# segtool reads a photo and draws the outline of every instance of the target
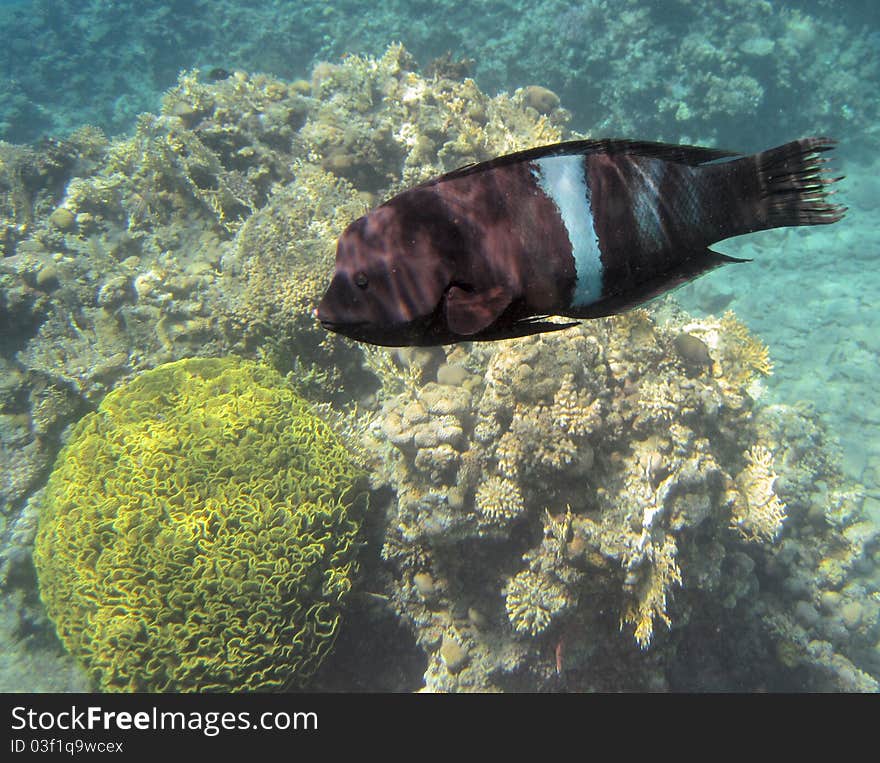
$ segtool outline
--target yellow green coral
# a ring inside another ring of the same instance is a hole
[[[769,353],[769,348],[755,336],[749,332],[748,328],[740,321],[732,311],[728,311],[721,317],[721,332],[726,348],[725,354],[727,361],[726,376],[745,384],[759,375],[767,376],[772,374],[773,365]]]
[[[671,619],[667,613],[668,605],[667,598],[672,586],[681,585],[681,573],[676,560],[677,548],[675,541],[667,535],[661,544],[649,546],[645,556],[651,562],[635,587],[635,600],[630,602],[622,618],[621,627],[626,623],[634,625],[634,637],[642,649],[648,649],[653,638],[655,618],[670,628]]]
[[[98,410],[79,421],[48,482],[34,555],[43,600],[63,642],[104,691],[145,691],[276,690],[311,677],[333,644],[343,601],[356,571],[355,540],[360,521],[353,505],[361,473],[336,435],[273,370],[253,362],[230,358],[184,360],[155,368],[106,396]]]

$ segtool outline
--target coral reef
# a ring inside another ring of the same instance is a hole
[[[808,407],[792,408],[782,405],[769,405],[757,412],[756,425],[762,442],[774,456],[775,467],[779,472],[775,486],[787,516],[776,553],[768,561],[765,570],[774,593],[761,602],[765,617],[777,638],[778,658],[788,665],[816,667],[826,673],[831,687],[845,691],[880,691],[880,652],[876,647],[880,634],[880,593],[876,573],[880,558],[880,531],[865,509],[868,499],[858,487],[841,481],[839,456]]]
[[[388,398],[371,436],[376,451],[384,440],[387,475],[397,494],[383,554],[399,571],[392,593],[398,610],[409,619],[430,659],[425,685],[435,690],[494,689],[554,685],[565,673],[570,688],[620,688],[618,671],[605,671],[599,655],[620,665],[640,660],[627,642],[663,656],[643,677],[627,676],[629,688],[669,687],[668,669],[690,626],[711,612],[721,626],[737,611],[780,640],[781,667],[770,654],[763,669],[785,687],[785,669],[806,664],[815,671],[813,687],[876,689],[876,641],[880,620],[877,584],[860,581],[858,612],[851,605],[849,640],[822,638],[797,620],[802,601],[789,602],[766,579],[783,588],[793,580],[825,575],[835,588],[845,584],[859,558],[870,568],[878,552],[878,532],[860,513],[860,496],[848,493],[816,427],[789,410],[779,412],[781,426],[801,426],[810,432],[799,490],[822,479],[828,492],[818,504],[825,526],[786,530],[801,515],[786,476],[794,467],[787,443],[755,409],[755,377],[769,370],[764,346],[731,317],[699,321],[672,309],[663,322],[641,310],[497,347],[453,348],[445,360],[468,369],[456,386],[430,381]],[[448,638],[467,650],[468,662],[451,672],[441,651]],[[846,511],[849,530],[837,531],[826,524],[837,510]],[[808,557],[796,558],[789,548],[813,545]],[[813,585],[809,599],[819,602],[823,593]],[[739,569],[736,582],[725,571]]]
[[[275,191],[265,206],[247,220],[222,264],[229,277],[224,283],[229,329],[247,348],[268,338],[286,354],[297,353],[304,363],[337,370],[361,364],[362,354],[351,355],[345,343],[326,336],[311,316],[332,271],[336,239],[347,223],[398,189],[468,162],[483,160],[497,153],[563,138],[567,114],[559,108],[549,117],[523,108],[523,95],[489,97],[479,91],[473,81],[456,82],[440,77],[429,79],[413,71],[413,58],[399,45],[392,45],[379,60],[349,55],[342,64],[323,63],[315,67],[306,96],[297,89],[276,101],[276,109],[290,109],[289,101],[307,104],[293,145],[293,184]],[[335,375],[334,385],[345,384],[345,373]]]
[[[196,354],[251,353],[269,341],[280,355],[297,355],[302,368],[348,368],[361,362],[340,343],[327,338],[310,316],[332,268],[335,239],[349,221],[398,186],[497,152],[560,139],[565,115],[559,108],[551,118],[523,109],[521,96],[485,97],[471,81],[427,80],[411,71],[412,60],[401,46],[392,46],[380,60],[351,57],[343,64],[317,66],[311,83],[287,83],[269,77],[236,72],[218,82],[204,82],[196,72],[184,73],[164,98],[161,115],[140,115],[133,136],[109,143],[92,130],[82,130],[32,169],[34,151],[6,146],[0,166],[0,211],[6,232],[0,280],[8,296],[7,321],[30,331],[33,340],[15,349],[24,368],[55,378],[95,405],[113,384],[155,364]]]
[[[234,358],[180,360],[147,372],[106,396],[97,411],[78,422],[48,481],[34,554],[42,598],[64,644],[80,660],[97,686],[104,690],[142,691],[272,690],[306,682],[332,647],[343,602],[356,574],[355,541],[361,519],[354,505],[360,473],[342,443],[273,370]]]
[[[827,437],[811,411],[767,405],[761,397],[771,365],[768,348],[733,315],[693,318],[663,303],[656,312],[637,311],[552,335],[487,345],[391,351],[352,344],[321,331],[310,314],[331,270],[335,238],[347,222],[401,187],[460,164],[534,144],[568,138],[568,114],[553,93],[534,86],[491,97],[466,77],[467,64],[446,56],[421,75],[406,50],[395,44],[378,59],[355,56],[315,66],[309,79],[289,83],[267,75],[186,71],[165,96],[160,114],[141,116],[127,137],[109,140],[92,128],[32,148],[0,144],[0,460],[0,584],[5,602],[0,632],[16,665],[40,659],[59,667],[51,686],[82,687],[75,667],[61,654],[37,595],[30,557],[40,498],[52,461],[80,415],[145,369],[190,356],[242,355],[267,359],[344,434],[348,449],[370,460],[374,510],[370,516],[371,592],[391,605],[377,621],[399,634],[401,621],[410,627],[424,658],[406,663],[420,666],[399,685],[435,689],[873,689],[880,674],[876,528],[865,519],[873,498],[844,481]],[[743,40],[742,56],[768,62],[767,42]],[[349,642],[374,654],[384,650],[360,635]],[[267,580],[261,567],[248,580]],[[649,30],[644,45],[660,44]]]

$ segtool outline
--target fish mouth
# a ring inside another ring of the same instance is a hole
[[[347,337],[353,340],[381,346],[394,347],[411,346],[425,344],[422,338],[424,331],[420,323],[416,322],[399,325],[377,326],[369,320],[359,321],[334,321],[326,319],[318,320],[324,329]],[[428,344],[437,344],[429,341]]]
[[[325,317],[326,313],[320,306],[312,311],[312,315],[321,325],[324,329],[338,333],[343,333],[349,328],[357,328],[365,325],[368,321],[359,321],[335,320]]]
[[[334,321],[327,319],[319,319],[323,328],[333,332],[343,333],[351,330],[355,330],[366,325],[368,321],[359,321],[355,322],[349,321]]]

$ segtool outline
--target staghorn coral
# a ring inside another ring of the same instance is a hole
[[[80,420],[58,461],[44,496],[34,555],[41,595],[61,639],[101,689],[120,691],[207,691],[275,690],[308,680],[332,647],[342,607],[357,569],[354,553],[360,519],[353,505],[361,473],[332,431],[270,368],[231,358],[186,360],[158,367],[108,395],[97,411]]]
[[[769,348],[756,337],[748,331],[747,327],[729,310],[722,316],[720,326],[721,335],[728,346],[726,353],[730,366],[726,372],[731,378],[746,381],[758,375],[766,376],[772,374],[772,363],[769,356]]]
[[[383,391],[386,395],[399,393],[405,390],[416,391],[421,383],[423,372],[421,365],[417,363],[402,363],[401,359],[398,354],[390,351],[386,348],[372,345],[365,345],[362,349],[365,364],[378,379]]]
[[[230,237],[255,210],[263,206],[274,183],[289,181],[297,127],[301,124],[308,106],[306,99],[278,80],[261,75],[250,77],[243,73],[209,85],[200,81],[198,70],[181,73],[177,85],[164,96],[161,115],[145,114],[139,117],[133,137],[112,143],[107,152],[107,161],[93,176],[80,178],[70,185],[64,205],[70,212],[91,214],[89,224],[101,229],[111,222],[123,222],[130,232],[147,231],[171,225],[184,214],[214,228],[220,237]]]

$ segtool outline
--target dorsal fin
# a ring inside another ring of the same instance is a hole
[[[621,139],[593,139],[562,142],[523,150],[478,163],[469,164],[421,184],[425,186],[520,162],[527,162],[550,156],[584,155],[594,153],[627,154],[666,160],[691,166],[695,166],[722,159],[742,156],[739,153],[697,146]]]

